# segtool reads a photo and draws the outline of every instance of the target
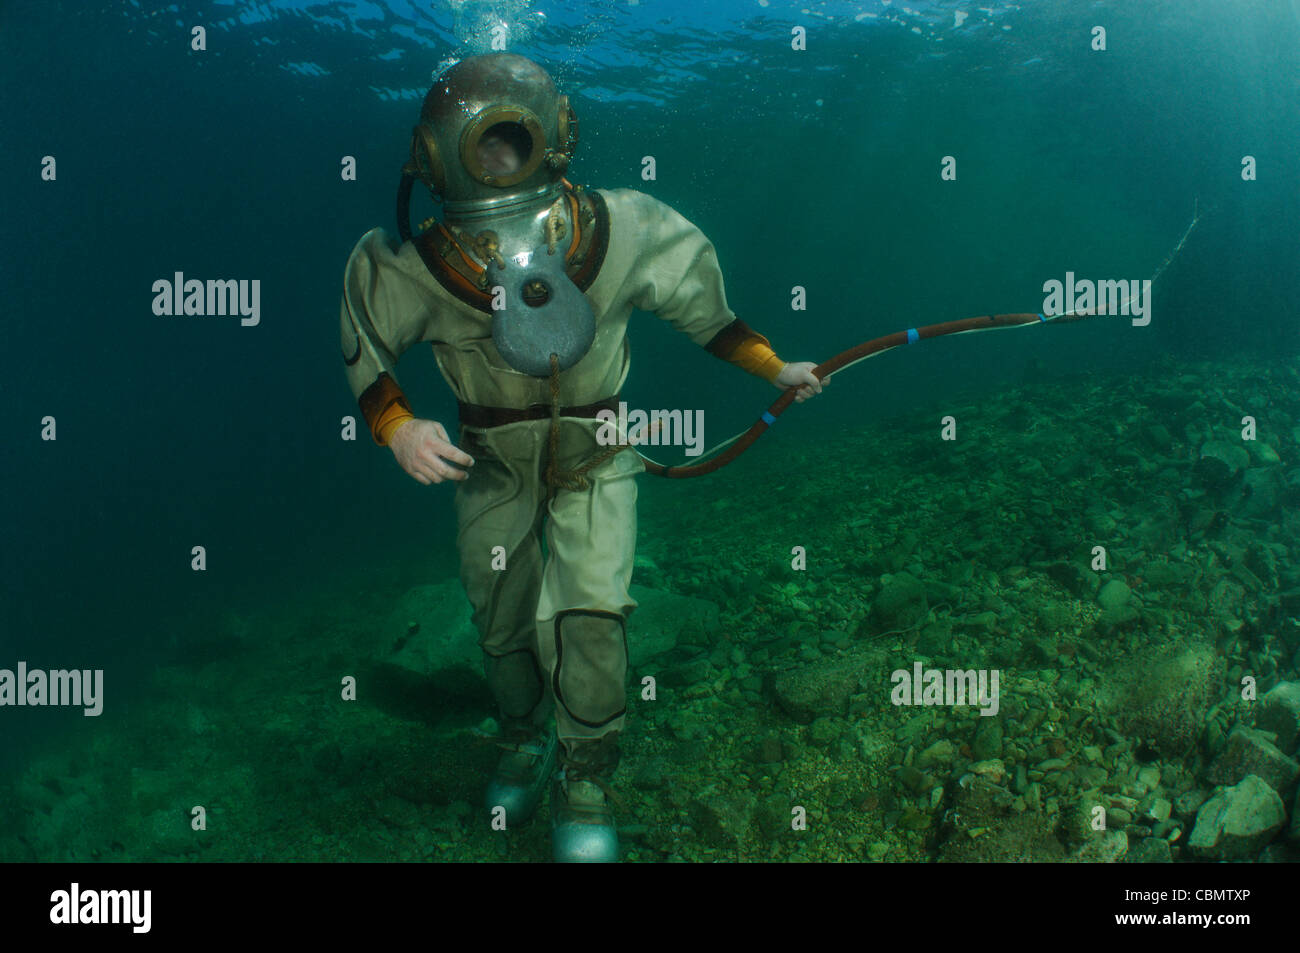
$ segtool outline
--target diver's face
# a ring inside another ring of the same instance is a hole
[[[478,159],[489,174],[500,176],[510,174],[518,170],[522,163],[520,157],[514,147],[504,139],[496,136],[485,136],[479,140],[477,148]]]

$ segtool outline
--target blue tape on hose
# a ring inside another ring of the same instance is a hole
[[[770,427],[775,421],[776,419],[773,415],[766,411],[764,411],[761,416],[764,423]]]
[[[1045,323],[1046,319],[1043,313],[1038,313],[1037,315],[1040,321],[1041,322]]]
[[[910,344],[916,343],[919,339],[919,334],[915,328],[909,328],[907,331],[907,343]]]

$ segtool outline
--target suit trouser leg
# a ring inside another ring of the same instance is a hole
[[[461,444],[476,459],[467,479],[457,485],[456,500],[461,581],[473,606],[473,619],[484,655],[484,674],[499,709],[504,733],[522,738],[548,723],[552,705],[537,653],[535,616],[542,580],[541,525],[546,494],[537,463],[540,445],[535,426],[520,424],[494,429],[486,433],[463,431]]]
[[[637,604],[629,593],[636,536],[636,475],[644,471],[644,462],[631,450],[625,450],[586,473],[590,486],[581,490],[558,489],[548,501],[545,533],[548,553],[536,615],[539,658],[555,699],[557,733],[562,745],[561,762],[586,764],[599,773],[611,772],[617,763],[617,739],[624,726],[626,705],[625,683],[628,664],[625,620]],[[575,422],[561,423],[560,451],[561,465],[572,468],[604,448],[595,443],[591,427]]]

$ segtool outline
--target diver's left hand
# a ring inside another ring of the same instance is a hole
[[[811,371],[818,365],[810,362],[800,362],[798,363],[787,363],[773,383],[779,388],[784,389],[794,387],[799,387],[794,401],[801,402],[821,392],[823,387],[829,384],[832,375],[828,375],[823,379],[819,380]]]

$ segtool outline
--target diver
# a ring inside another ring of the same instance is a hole
[[[530,820],[550,785],[553,856],[558,861],[615,861],[619,847],[610,797],[626,710],[627,647],[624,623],[636,605],[629,593],[636,535],[636,475],[646,468],[636,452],[597,443],[597,412],[616,409],[629,366],[626,326],[634,308],[652,312],[713,354],[806,400],[823,388],[810,363],[788,363],[728,308],[715,249],[700,230],[666,204],[636,190],[588,190],[564,178],[579,138],[575,111],[541,67],[522,56],[502,53],[465,58],[439,74],[424,101],[399,190],[399,243],[378,227],[361,237],[346,264],[341,311],[342,350],[349,384],[376,443],[389,446],[402,470],[424,485],[454,481],[460,576],[472,608],[488,686],[498,707],[502,756],[486,791],[485,806],[512,827]],[[459,436],[454,443],[441,422],[417,418],[394,377],[394,366],[407,348],[428,341],[440,371],[458,400]],[[442,219],[412,235],[408,202],[413,182],[422,181],[442,208]]]

